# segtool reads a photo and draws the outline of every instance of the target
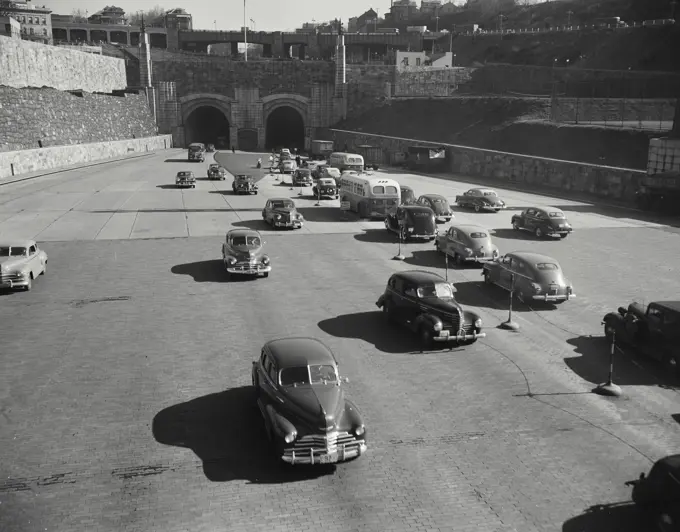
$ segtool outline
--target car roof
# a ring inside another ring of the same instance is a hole
[[[33,240],[25,239],[27,240],[15,239],[11,240],[0,240],[0,247],[29,247],[37,243]]]
[[[435,273],[427,271],[421,270],[410,270],[408,271],[399,272],[394,275],[403,279],[414,283],[419,284],[438,282],[445,281],[445,279],[439,275]]]
[[[492,193],[496,194],[498,193],[494,190],[489,188],[472,188],[467,192],[476,191],[483,193]]]
[[[680,314],[680,301],[655,301],[654,304],[659,307],[674,311],[675,312],[679,312]]]
[[[532,207],[528,207],[524,210],[533,209],[544,213],[553,212],[558,212],[564,214],[563,210],[555,207],[549,206],[530,206]]]
[[[318,339],[307,337],[293,337],[273,340],[266,343],[265,347],[271,354],[280,369],[294,367],[305,366],[311,364],[325,364],[332,363],[337,364],[335,357],[331,350],[323,343]]]
[[[399,207],[408,211],[425,212],[432,212],[432,210],[430,207],[419,205],[413,205],[409,204],[411,205],[402,205]]]
[[[274,197],[269,199],[268,201],[272,202],[277,201],[291,201],[292,203],[292,199],[287,197]]]
[[[505,254],[517,257],[531,263],[549,263],[560,264],[555,258],[549,256],[534,252],[530,251],[514,251]]]
[[[463,231],[464,233],[481,232],[486,233],[490,235],[490,230],[482,226],[477,225],[473,224],[453,224],[449,227],[459,230]]]
[[[420,196],[422,197],[430,199],[439,198],[446,199],[445,196],[438,194],[425,194]]]
[[[245,228],[240,228],[236,229],[233,229],[227,232],[226,237],[228,239],[232,237],[249,236],[256,236],[261,238],[261,234],[257,230]]]
[[[185,170],[181,171],[178,171],[177,173],[178,175],[193,174],[193,171]]]
[[[210,167],[219,166],[220,166],[219,163],[212,163],[211,162]]]

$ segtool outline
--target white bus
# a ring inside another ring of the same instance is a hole
[[[364,174],[345,173],[337,180],[341,201],[349,202],[349,209],[358,213],[363,218],[385,217],[389,212],[398,207],[401,198],[399,183],[391,179]]]
[[[362,156],[358,154],[339,152],[333,152],[328,159],[329,166],[337,168],[342,172],[346,170],[352,170],[360,172],[364,171],[364,160]]]

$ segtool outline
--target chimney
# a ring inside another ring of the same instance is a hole
[[[346,58],[345,39],[342,26],[342,22],[340,20],[338,30],[338,34],[336,44],[336,61],[335,84],[335,97],[341,97],[344,95],[344,87],[346,83]]]

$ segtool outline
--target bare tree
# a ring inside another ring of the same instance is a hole
[[[87,22],[88,17],[88,13],[87,10],[84,10],[80,8],[76,9],[73,9],[71,16],[73,22],[83,23]]]
[[[157,25],[164,26],[165,24],[164,16],[167,11],[168,10],[158,5],[147,10],[129,13],[129,25],[140,25],[142,17],[143,16],[146,25]]]

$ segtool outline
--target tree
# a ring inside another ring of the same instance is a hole
[[[0,0],[0,16],[11,16],[14,14],[13,11],[6,10],[9,8],[15,8],[14,4],[15,3],[10,0]]]
[[[80,9],[73,9],[72,14],[71,12],[72,21],[74,22],[83,23],[87,22],[88,14],[87,10],[85,10],[78,8]]]
[[[145,23],[148,27],[154,25],[165,27],[165,21],[164,16],[167,10],[156,4],[156,6],[145,11],[140,11],[129,14],[129,24],[135,26],[141,25],[142,15]]]

